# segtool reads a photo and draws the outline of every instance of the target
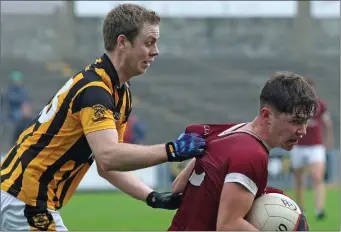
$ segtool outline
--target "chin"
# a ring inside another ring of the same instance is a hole
[[[139,76],[140,75],[146,73],[147,69],[141,68],[137,70]]]
[[[282,144],[281,148],[287,151],[291,151],[293,149],[294,145],[290,145]]]

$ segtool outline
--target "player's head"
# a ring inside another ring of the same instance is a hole
[[[315,81],[313,79],[305,77],[305,79],[310,86],[315,89]]]
[[[134,76],[144,73],[154,58],[159,52],[156,43],[159,37],[159,28],[160,18],[157,13],[135,4],[122,4],[111,10],[105,17],[103,25],[103,33],[105,50],[108,52],[116,52],[120,54],[121,59],[121,63],[120,65],[130,72],[129,75]]]
[[[297,74],[290,72],[276,72],[271,79],[267,81],[262,90],[260,96],[260,116],[262,120],[264,128],[266,128],[270,145],[274,147],[281,147],[287,150],[291,150],[292,148],[302,136],[306,134],[307,121],[315,114],[317,107],[317,99],[314,90],[307,82],[304,78]]]

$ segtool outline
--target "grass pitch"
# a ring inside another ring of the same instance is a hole
[[[105,230],[131,230],[147,231],[156,230],[163,231],[167,230],[169,226],[175,211],[170,211],[158,209],[153,209],[149,207],[144,203],[136,200],[120,192],[89,192],[87,193],[77,193],[64,208],[60,211],[65,225],[71,231],[90,230],[94,231]],[[305,205],[306,209],[306,214],[311,230],[316,231],[340,231],[340,190],[336,188],[327,190],[326,210],[327,218],[323,221],[316,221],[314,214],[313,195],[311,190],[307,192]],[[292,195],[292,192],[288,191],[289,195]]]

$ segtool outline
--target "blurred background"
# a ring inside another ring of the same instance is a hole
[[[340,1],[257,1],[193,2],[134,1],[158,12],[161,16],[159,48],[160,54],[147,73],[132,80],[133,104],[133,115],[126,142],[149,144],[163,143],[178,136],[188,124],[207,123],[241,122],[252,120],[258,109],[258,96],[264,82],[277,70],[288,70],[315,80],[318,95],[327,102],[334,126],[335,147],[328,161],[326,180],[328,184],[326,211],[330,213],[325,221],[315,223],[312,212],[312,230],[340,230],[339,160],[340,136],[340,47],[339,38]],[[48,102],[68,78],[92,62],[104,52],[101,29],[103,18],[107,12],[118,4],[132,1],[1,1],[1,37],[0,110],[1,127],[0,152],[4,155],[14,143],[17,135],[25,126]],[[94,164],[78,188],[78,193],[62,211],[64,221],[69,230],[167,230],[174,211],[155,210],[120,193],[97,175]],[[269,184],[291,191],[292,179],[288,154],[280,150],[272,153],[269,165]],[[157,189],[168,190],[173,179],[186,164],[179,163],[141,170],[135,173],[149,185]],[[313,210],[312,194],[309,190],[307,194],[308,213]]]

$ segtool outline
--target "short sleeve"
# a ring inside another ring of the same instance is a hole
[[[79,117],[83,128],[84,134],[87,134],[91,132],[107,129],[116,129],[116,126],[113,112],[114,106],[114,102],[113,98],[109,92],[104,88],[100,86],[89,86],[78,95],[75,100],[72,109],[73,113],[79,113]]]
[[[247,189],[254,195],[256,195],[259,189],[265,187],[267,178],[267,163],[265,159],[263,154],[256,152],[255,153],[245,154],[236,154],[235,158],[231,159],[231,163],[230,163],[226,173],[224,183],[233,182],[238,183],[242,185]]]
[[[127,125],[127,121],[126,123],[121,124],[117,130],[118,132],[118,139],[119,143],[123,143],[124,141],[124,136],[126,129]]]
[[[328,111],[326,102],[320,100],[319,104],[320,110],[320,114],[322,119],[325,120],[329,120],[331,117],[329,111]]]

